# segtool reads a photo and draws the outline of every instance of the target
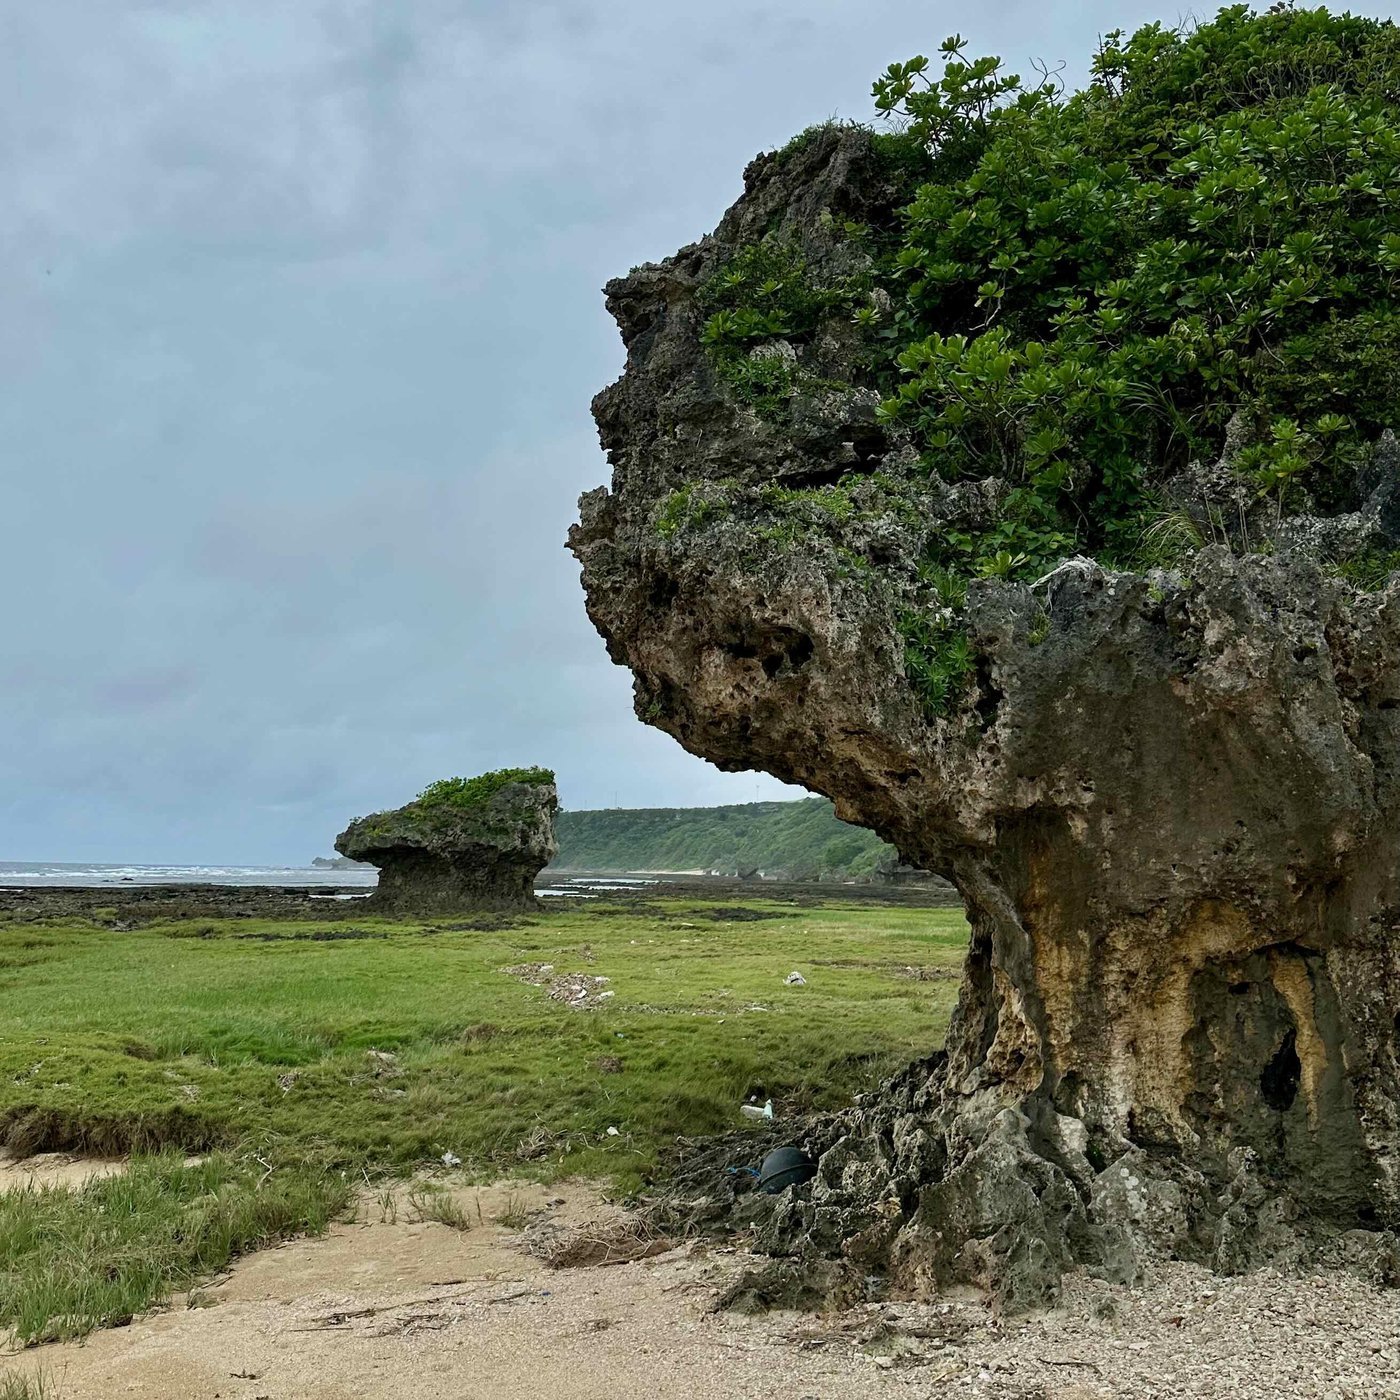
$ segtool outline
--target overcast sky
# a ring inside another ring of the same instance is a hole
[[[769,777],[720,774],[632,717],[629,675],[612,665],[585,616],[575,565],[562,546],[578,494],[607,478],[588,411],[591,395],[621,371],[621,347],[598,290],[605,280],[707,232],[739,192],[745,161],[826,116],[869,116],[869,83],[889,61],[932,50],[952,28],[1022,69],[1038,55],[1079,77],[1099,31],[1181,13],[1139,3],[991,0],[979,6],[885,0],[201,0],[10,0],[0,25],[0,860],[303,862],[324,851],[350,816],[402,801],[436,777],[535,761],[557,768],[565,806],[708,804],[786,792]]]

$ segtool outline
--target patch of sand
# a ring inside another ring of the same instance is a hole
[[[75,1157],[60,1153],[37,1154],[26,1158],[16,1158],[0,1152],[0,1193],[18,1189],[49,1186],[79,1187],[93,1180],[118,1175],[126,1170],[126,1161],[119,1159],[95,1159]]]
[[[586,1187],[505,1186],[452,1191],[471,1228],[417,1222],[403,1190],[392,1208],[366,1197],[357,1224],[337,1226],[321,1241],[300,1241],[253,1256],[192,1298],[129,1327],[0,1359],[0,1376],[46,1371],[63,1400],[530,1400],[687,1400],[697,1396],[762,1400],[968,1396],[1002,1400],[1197,1400],[1312,1400],[1400,1396],[1400,1296],[1339,1275],[1293,1281],[1268,1274],[1225,1280],[1176,1264],[1131,1291],[1073,1278],[1060,1310],[1002,1324],[979,1302],[870,1305],[842,1315],[749,1318],[709,1311],[715,1292],[749,1261],[741,1251],[692,1246],[605,1267],[550,1269],[536,1254],[572,1231],[603,1235],[627,1219]],[[497,1223],[501,1217],[532,1222],[523,1232]]]

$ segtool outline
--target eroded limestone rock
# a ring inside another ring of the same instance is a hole
[[[875,391],[843,321],[788,348],[816,385],[783,414],[760,416],[720,381],[700,342],[699,290],[740,246],[767,233],[797,244],[812,269],[855,256],[822,214],[881,225],[895,197],[864,133],[833,131],[790,154],[753,163],[742,198],[711,237],[606,289],[629,352],[626,374],[594,403],[613,483],[584,497],[570,544],[581,563],[590,614],[617,661],[634,671],[637,713],[724,769],[760,768],[833,797],[840,818],[873,828],[908,861],[952,879],[968,905],[972,942],[947,1048],[853,1111],[808,1126],[804,1144],[821,1158],[817,1182],[772,1201],[732,1202],[717,1179],[696,1183],[697,1217],[739,1209],[771,1252],[821,1264],[824,1286],[924,1292],[950,1282],[978,1283],[1015,1308],[1053,1299],[1061,1272],[1076,1263],[1124,1279],[1157,1253],[1234,1269],[1328,1255],[1395,1272],[1400,1180],[1400,585],[1362,594],[1324,568],[1333,535],[1391,538],[1383,509],[1397,483],[1386,445],[1345,521],[1279,520],[1271,553],[1205,547],[1182,573],[1120,574],[1076,560],[1036,587],[975,580],[963,619],[975,653],[975,679],[944,715],[930,714],[907,674],[900,615],[930,605],[920,566],[934,534],[987,518],[1006,486],[994,479],[948,485],[917,470],[912,450],[874,422]],[[850,508],[832,513],[814,488],[840,479]]]
[[[534,908],[534,878],[557,854],[553,823],[558,804],[553,776],[544,770],[523,770],[437,784],[403,807],[357,819],[336,838],[335,847],[344,856],[378,866],[381,875],[370,904],[401,912],[429,913]]]

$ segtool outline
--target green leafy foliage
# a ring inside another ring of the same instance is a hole
[[[741,400],[747,403],[762,417],[773,419],[780,416],[799,386],[800,378],[796,363],[771,346],[757,346],[746,354],[719,354],[716,359],[721,375]]]
[[[770,508],[778,510],[801,510],[827,518],[836,523],[843,523],[851,519],[856,512],[856,505],[851,495],[849,485],[845,481],[814,488],[787,488],[774,483],[765,486],[760,493],[762,502]]]
[[[949,614],[932,616],[906,609],[899,617],[899,629],[904,645],[906,675],[929,718],[936,718],[947,714],[964,692],[974,672],[974,655],[970,639]]]
[[[1394,23],[1279,3],[1262,12],[1230,4],[1208,22],[1106,34],[1082,91],[1068,91],[1043,68],[1027,81],[953,35],[938,55],[893,64],[874,85],[875,108],[897,126],[872,148],[903,213],[864,224],[828,210],[818,237],[797,237],[780,225],[734,254],[699,290],[704,345],[721,382],[762,416],[780,420],[797,397],[813,392],[817,343],[856,344],[856,377],[886,395],[878,414],[896,441],[912,442],[923,470],[949,481],[997,481],[929,542],[923,578],[931,593],[899,619],[909,678],[930,717],[949,714],[970,691],[975,658],[958,616],[972,580],[1035,581],[1068,556],[1083,553],[1120,568],[1179,567],[1207,542],[1269,548],[1267,521],[1291,512],[1356,510],[1362,469],[1400,402],[1400,31]],[[762,539],[790,548],[841,517],[842,501],[771,487],[763,496],[774,517],[756,529]],[[1193,461],[1217,461],[1229,448],[1231,469],[1254,503],[1199,501],[1188,515],[1174,503],[1171,480]],[[828,130],[811,128],[775,157],[798,161]],[[667,503],[662,534],[694,518],[694,501]],[[1346,567],[1365,587],[1387,563],[1371,556]]]
[[[873,330],[879,315],[868,299],[873,282],[868,272],[825,276],[812,267],[798,245],[771,235],[744,247],[701,288],[697,302],[709,314],[700,336],[719,377],[762,417],[779,417],[795,392],[823,388],[821,379],[802,370],[788,343],[808,337],[828,315],[839,314]],[[852,223],[843,230],[846,237],[858,240],[867,235],[864,226]]]
[[[1228,421],[1240,413],[1249,432],[1236,469],[1281,511],[1306,492],[1325,506],[1343,505],[1359,456],[1387,423],[1400,365],[1400,33],[1392,23],[1280,6],[1261,16],[1234,4],[1208,24],[1172,32],[1158,25],[1105,37],[1086,89],[1069,95],[1046,78],[1027,85],[994,58],[968,59],[960,36],[943,44],[941,77],[924,57],[893,65],[875,85],[876,105],[927,147],[934,172],[907,208],[897,264],[904,284],[892,349],[903,380],[881,410],[927,449],[926,461],[945,477],[997,474],[1013,483],[1013,522],[990,538],[951,541],[942,561],[971,573],[1023,578],[1072,549],[1133,563],[1154,518],[1152,481],[1191,460],[1220,454]]]
[[[718,515],[725,509],[730,482],[689,484],[671,493],[663,500],[657,520],[657,532],[664,539],[671,539],[684,528],[696,528]]]
[[[1391,576],[1400,569],[1400,550],[1389,550],[1373,549],[1338,566],[1337,574],[1363,591],[1374,591],[1384,586]]]
[[[553,784],[555,780],[554,771],[538,767],[495,770],[472,778],[451,778],[436,781],[420,792],[416,800],[424,805],[469,808],[481,805],[507,786],[519,783],[535,785]]]
[[[823,280],[811,267],[799,246],[771,235],[740,249],[699,291],[699,306],[711,313],[701,336],[706,345],[728,349],[741,348],[748,342],[777,337],[800,336],[812,332],[831,308],[843,306],[863,289],[860,279]]]

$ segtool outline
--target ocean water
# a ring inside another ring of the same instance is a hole
[[[111,885],[210,884],[236,886],[374,886],[378,873],[373,870],[223,865],[130,865],[79,863],[33,863],[0,861],[0,887],[99,887]]]
[[[214,865],[132,865],[77,863],[33,863],[0,861],[0,887],[100,887],[114,885],[210,884],[232,886],[317,887],[374,888],[378,871],[357,869],[316,869],[305,867]],[[541,895],[591,898],[612,890],[639,889],[665,882],[656,878],[554,876],[542,871],[536,893]]]
[[[586,876],[564,877],[552,877],[547,870],[542,872],[538,878],[535,892],[537,896],[569,896],[585,899],[594,899],[607,892],[617,890],[639,890],[665,883],[663,879],[653,878],[595,877]]]

